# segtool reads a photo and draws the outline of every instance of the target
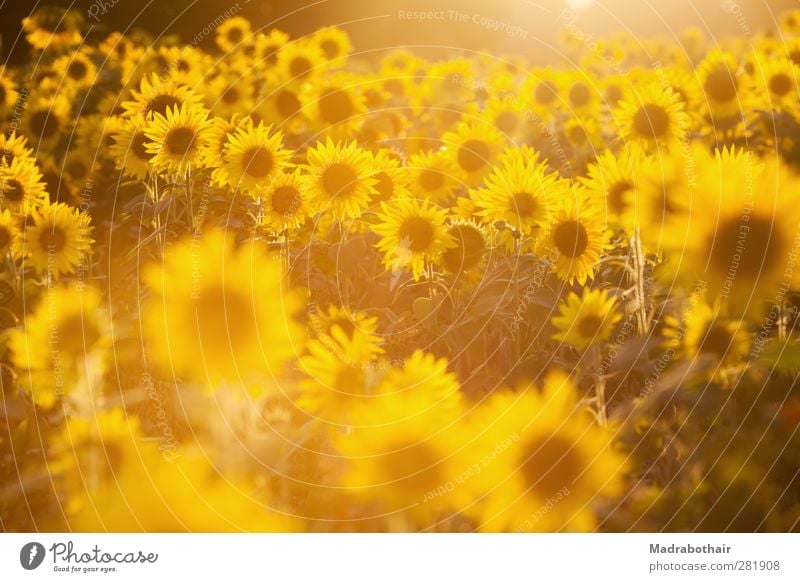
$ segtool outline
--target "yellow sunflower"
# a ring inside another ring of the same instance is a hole
[[[800,79],[800,68],[789,59],[770,58],[757,60],[757,69],[753,76],[752,91],[766,96],[765,106],[772,109],[796,112],[800,104],[800,94],[798,90],[798,79]]]
[[[588,411],[579,408],[576,386],[562,373],[553,372],[546,378],[541,392],[532,386],[521,392],[499,391],[474,415],[474,433],[480,437],[460,455],[461,471],[465,470],[477,459],[481,459],[481,471],[473,471],[462,487],[455,490],[467,512],[477,519],[480,530],[494,532],[592,531],[598,523],[595,507],[602,498],[622,494],[627,464],[625,457],[615,450],[611,431],[597,426]]]
[[[16,82],[11,78],[4,66],[0,66],[0,107],[4,111],[11,111],[17,106],[20,95]]]
[[[169,109],[180,108],[184,106],[197,106],[202,102],[199,95],[187,86],[168,77],[160,77],[154,73],[149,76],[144,76],[140,82],[139,89],[131,91],[131,100],[122,102],[122,106],[127,117],[131,118],[140,116],[149,120],[156,114],[166,117]]]
[[[37,99],[31,103],[27,103],[25,114],[22,118],[22,126],[26,135],[42,149],[52,149],[64,135],[68,134],[71,122],[69,104],[63,96]]]
[[[144,126],[144,133],[150,141],[146,145],[147,153],[153,155],[152,161],[153,167],[160,171],[185,173],[189,168],[201,168],[204,163],[203,153],[209,139],[209,124],[206,111],[198,106],[183,106],[167,109],[166,117],[156,112],[153,119]]]
[[[590,196],[604,206],[608,223],[614,226],[621,227],[628,233],[632,232],[632,225],[636,215],[637,189],[639,180],[638,175],[643,164],[644,155],[634,143],[626,147],[617,155],[608,150],[599,155],[588,167],[587,176],[578,179],[585,187]]]
[[[430,151],[425,151],[410,155],[407,165],[410,176],[409,188],[413,195],[420,198],[427,198],[435,202],[445,203],[450,200],[454,191],[459,185],[459,181],[456,177],[456,169],[449,157],[440,152]]]
[[[292,229],[300,228],[308,216],[308,203],[304,190],[304,184],[302,172],[298,169],[291,172],[282,172],[276,175],[267,188],[259,192],[258,196],[264,203],[263,210],[264,214],[263,222],[278,234],[287,228]]]
[[[293,152],[282,148],[283,133],[279,131],[272,132],[272,126],[265,126],[260,122],[257,126],[249,125],[239,128],[233,133],[228,135],[223,154],[225,168],[227,172],[228,184],[233,188],[239,188],[254,197],[260,196],[262,190],[268,187],[272,181],[285,169]]]
[[[701,87],[700,106],[711,120],[720,120],[742,116],[742,106],[740,96],[741,82],[738,65],[733,55],[715,48],[697,67],[696,74]]]
[[[0,261],[3,261],[11,252],[14,256],[19,253],[21,236],[18,228],[16,219],[8,209],[6,209],[0,212]]]
[[[235,250],[233,234],[215,230],[207,233],[198,241],[184,240],[167,249],[163,261],[148,265],[142,275],[151,293],[144,302],[141,316],[154,359],[162,369],[213,388],[222,383],[246,382],[280,374],[285,363],[292,359],[300,348],[303,334],[294,317],[302,305],[301,299],[292,291],[286,289],[279,262],[266,255],[261,246],[252,241]]]
[[[455,245],[453,238],[446,230],[447,212],[426,201],[413,200],[397,200],[382,204],[377,223],[371,229],[382,238],[375,246],[385,254],[384,262],[388,269],[403,268],[410,268],[415,280],[419,280],[420,276],[430,261],[435,261],[444,250]]]
[[[15,157],[9,166],[0,166],[0,199],[4,207],[12,209],[16,211],[36,208],[48,199],[48,194],[45,190],[45,186],[42,175],[39,171],[38,167],[23,157]]]
[[[489,171],[503,145],[503,138],[496,130],[485,125],[472,124],[461,122],[455,131],[443,134],[442,140],[444,144],[461,181],[469,185],[476,185]]]
[[[80,268],[86,268],[87,257],[91,252],[93,245],[91,219],[89,214],[64,203],[46,203],[32,212],[32,223],[27,224],[23,233],[23,251],[26,263],[32,266],[36,271],[49,277],[74,273]]]
[[[28,147],[28,141],[26,137],[22,135],[17,135],[16,131],[0,132],[0,165],[5,166],[11,166],[15,159],[20,159],[27,164],[32,165],[36,163],[32,148]]]
[[[346,137],[357,131],[364,122],[367,109],[366,102],[358,80],[349,75],[338,73],[312,84],[307,84],[301,96],[301,100],[304,104],[303,111],[304,115],[321,131],[327,130],[334,137]]]
[[[688,117],[683,109],[683,104],[678,95],[669,88],[656,83],[645,87],[641,90],[633,89],[626,100],[620,103],[616,112],[617,122],[620,129],[620,136],[626,143],[639,144],[647,148],[654,149],[677,142],[683,139],[688,127]]]
[[[514,160],[510,159],[504,164],[496,167],[494,171],[486,177],[484,188],[470,192],[470,196],[480,209],[479,215],[490,222],[501,222],[528,236],[537,237],[542,228],[546,229],[557,206],[569,191],[569,182],[548,171],[548,165],[544,162],[525,163],[521,158]]]
[[[336,218],[357,218],[369,206],[371,198],[376,192],[376,181],[371,165],[372,157],[370,153],[360,147],[354,141],[347,144],[333,142],[329,137],[326,142],[318,142],[316,146],[308,149],[306,167],[308,174],[305,178],[305,186],[311,198],[313,212],[331,211]]]
[[[51,50],[79,45],[84,37],[80,29],[86,24],[81,12],[53,6],[38,7],[30,16],[22,19],[23,30],[30,45],[39,50],[51,49]]]
[[[708,281],[709,300],[726,299],[733,314],[760,309],[764,300],[774,300],[782,287],[794,287],[800,276],[794,268],[800,209],[793,201],[791,193],[800,186],[799,179],[778,160],[759,161],[752,154],[725,150],[713,156],[707,155],[700,162],[703,171],[697,178],[697,191],[703,194],[703,207],[692,212],[688,224],[678,223],[673,231],[665,233],[664,246],[679,262],[678,267],[692,279]]]
[[[406,198],[412,196],[409,187],[411,176],[407,167],[401,166],[401,162],[393,152],[381,148],[373,157],[372,167],[373,171],[373,177],[376,181],[375,188],[376,193],[372,198],[373,204],[384,202],[397,198]]]
[[[242,43],[247,41],[252,34],[251,23],[246,18],[239,16],[234,16],[226,20],[216,29],[215,40],[218,47],[224,52],[229,52],[238,48]]]
[[[323,28],[318,30],[312,35],[311,40],[318,46],[325,58],[329,61],[334,61],[338,64],[349,55],[352,50],[352,46],[348,34],[338,27],[333,26]]]
[[[8,332],[8,344],[14,365],[24,373],[20,375],[22,386],[29,392],[36,403],[49,408],[59,399],[68,399],[86,411],[86,400],[90,398],[85,385],[82,393],[80,382],[108,356],[111,345],[111,330],[107,314],[98,291],[87,285],[71,284],[66,286],[50,286],[41,296],[33,311],[23,316],[24,329],[13,329]]]
[[[113,136],[114,143],[110,148],[109,153],[114,160],[117,169],[121,170],[125,176],[142,180],[146,178],[152,168],[151,162],[155,156],[147,150],[150,139],[145,133],[145,123],[142,117],[123,121],[119,129]]]
[[[365,364],[373,361],[384,351],[380,347],[382,341],[377,334],[378,318],[369,316],[364,312],[352,310],[346,307],[338,307],[334,305],[329,305],[327,311],[315,309],[310,312],[309,325],[323,346],[345,362]]]
[[[559,331],[553,335],[553,339],[566,343],[582,351],[593,345],[603,342],[611,336],[615,326],[622,317],[618,310],[618,299],[605,290],[592,289],[584,288],[581,295],[571,292],[567,298],[559,306],[559,314],[551,319],[552,324]]]
[[[84,88],[92,86],[97,80],[98,72],[98,68],[90,58],[82,52],[76,52],[70,55],[66,55],[55,60],[53,67],[63,75],[65,82],[68,82],[79,88]]]
[[[456,220],[447,228],[447,233],[455,244],[444,250],[441,257],[441,263],[445,270],[453,274],[457,275],[481,270],[481,266],[485,263],[484,258],[489,250],[489,239],[484,227],[474,221],[462,220]]]
[[[282,82],[304,82],[321,74],[325,68],[326,59],[320,47],[309,38],[295,40],[284,45],[278,52],[276,66],[280,74]]]
[[[584,285],[588,279],[592,279],[601,255],[608,246],[608,233],[605,227],[603,218],[596,206],[590,202],[585,202],[586,196],[580,192],[575,192],[572,199],[566,200],[562,207],[555,212],[548,229],[541,238],[537,247],[537,252],[552,264],[554,270],[559,278],[569,283],[577,282]]]

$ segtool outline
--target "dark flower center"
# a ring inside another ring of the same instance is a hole
[[[585,228],[579,221],[570,219],[559,224],[554,228],[553,239],[558,251],[562,254],[574,259],[581,256],[587,249],[589,242],[588,235]]]
[[[422,252],[426,250],[434,240],[434,230],[429,221],[421,217],[413,216],[405,219],[400,228],[399,236],[402,243],[407,244],[409,249],[413,252]]]
[[[335,163],[328,167],[323,173],[322,178],[323,186],[327,194],[332,197],[339,195],[348,195],[353,193],[357,185],[358,176],[354,170],[348,165],[341,163]]]
[[[483,141],[475,139],[468,140],[459,148],[457,156],[460,167],[467,172],[477,172],[486,166],[491,153],[489,146]]]

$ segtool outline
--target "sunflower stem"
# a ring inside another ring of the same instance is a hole
[[[604,428],[607,424],[607,419],[605,375],[601,371],[602,362],[600,346],[595,346],[592,351],[593,353],[592,361],[593,373],[595,377],[595,396],[597,407],[597,413],[598,423]]]
[[[639,334],[643,336],[647,334],[649,330],[649,320],[647,313],[645,295],[645,259],[641,243],[641,238],[639,229],[637,226],[630,241],[633,270],[632,276],[634,277],[637,322]]]

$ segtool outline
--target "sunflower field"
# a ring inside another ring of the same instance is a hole
[[[780,30],[745,38],[711,39],[691,28],[674,40],[618,34],[587,45],[574,30],[561,33],[563,61],[541,66],[522,57],[463,52],[433,59],[408,49],[359,52],[345,31],[332,26],[298,39],[235,15],[214,27],[210,46],[134,31],[87,36],[84,15],[42,7],[22,22],[32,50],[28,64],[0,68],[0,381],[0,531],[294,531],[325,532],[800,531],[800,265],[800,10],[782,15]]]

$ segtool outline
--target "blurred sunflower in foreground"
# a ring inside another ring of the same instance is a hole
[[[800,531],[800,352],[798,284],[800,217],[794,198],[800,183],[800,13],[783,15],[779,31],[724,41],[687,30],[678,43],[616,35],[592,46],[565,32],[564,61],[536,67],[524,58],[459,53],[435,60],[407,50],[358,53],[345,30],[329,26],[301,39],[233,16],[215,29],[212,49],[135,31],[99,33],[74,12],[45,8],[22,22],[32,52],[28,66],[0,68],[0,379],[0,528],[10,531]]]

